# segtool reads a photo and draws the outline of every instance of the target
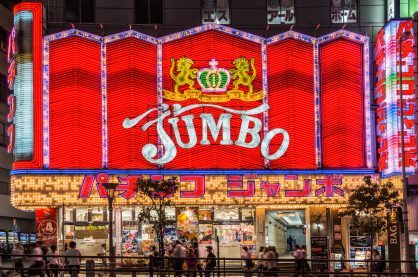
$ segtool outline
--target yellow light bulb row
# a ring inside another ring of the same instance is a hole
[[[218,175],[206,176],[205,196],[198,198],[179,198],[179,191],[174,198],[174,204],[179,205],[253,205],[259,207],[272,207],[276,206],[281,207],[292,205],[296,205],[296,207],[305,207],[309,205],[332,207],[331,206],[341,207],[347,203],[348,196],[351,190],[363,183],[363,175],[351,175],[343,178],[343,184],[339,187],[345,192],[345,197],[337,196],[331,197],[327,197],[323,194],[319,196],[315,196],[315,190],[322,186],[316,184],[316,179],[323,179],[327,176],[321,175],[299,175],[298,180],[284,180],[284,175],[268,175],[260,176],[255,180],[256,192],[253,197],[243,198],[230,198],[227,194],[227,176]],[[75,206],[107,206],[108,203],[106,198],[100,198],[97,191],[96,185],[94,185],[89,198],[79,198],[80,189],[84,178],[84,175],[14,175],[11,179],[12,204],[19,208],[25,209],[37,207],[60,206],[60,205]],[[311,179],[311,194],[307,197],[285,197],[285,190],[301,190],[303,186],[303,179]],[[122,197],[117,197],[114,202],[115,206],[133,206],[150,204],[149,202],[137,196],[128,200]],[[279,194],[273,197],[267,197],[264,190],[260,189],[261,181],[268,181],[271,183],[275,183],[279,182],[281,185]],[[390,181],[394,183],[396,190],[401,190],[401,181],[399,177],[394,177],[384,180],[380,180],[378,176],[373,176],[375,181],[382,182]],[[194,184],[190,182],[186,182],[181,185],[181,191],[190,191],[194,189]],[[243,179],[243,189],[245,190],[247,186],[247,179]],[[117,181],[116,176],[112,176],[110,182]]]

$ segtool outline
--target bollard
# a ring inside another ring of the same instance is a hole
[[[94,260],[90,259],[88,260],[86,260],[86,277],[94,277],[95,275],[95,264]]]

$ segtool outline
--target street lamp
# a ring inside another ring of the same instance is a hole
[[[409,238],[408,219],[407,196],[407,181],[405,163],[404,133],[404,115],[403,98],[403,94],[402,57],[402,42],[410,38],[411,33],[410,31],[406,31],[401,34],[399,41],[399,74],[400,96],[400,102],[401,140],[401,154],[402,176],[403,203],[403,217],[404,231],[405,253],[405,258],[406,262],[410,261],[409,260]],[[408,274],[409,272],[409,264],[407,263],[405,269],[405,273]]]
[[[113,202],[115,195],[116,187],[120,184],[116,183],[102,183],[103,187],[106,189],[108,198],[109,223],[109,248],[110,260],[109,258],[110,264],[110,270],[111,270],[109,275],[112,277],[116,276],[115,272],[113,271],[115,267],[115,258],[114,260],[115,253],[115,249],[113,243]]]

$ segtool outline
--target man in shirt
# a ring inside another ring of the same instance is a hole
[[[70,249],[68,249],[65,253],[66,259],[66,263],[68,266],[71,277],[77,277],[80,268],[81,260],[81,253],[76,247],[76,243],[72,240],[69,244]]]

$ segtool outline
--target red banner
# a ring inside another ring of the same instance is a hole
[[[43,209],[36,209],[36,234],[37,240],[42,241],[47,245],[57,245],[57,213],[55,208],[45,208]]]

